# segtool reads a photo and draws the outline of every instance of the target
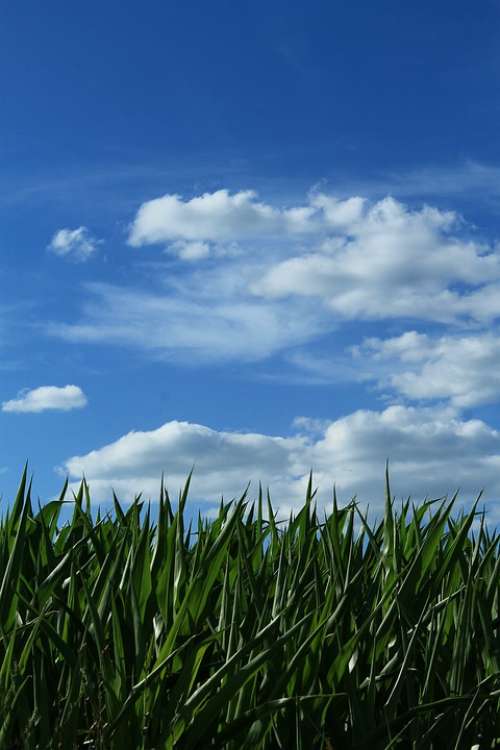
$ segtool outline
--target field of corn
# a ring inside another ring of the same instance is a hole
[[[284,524],[277,521],[268,496],[222,503],[216,519],[201,519],[185,528],[184,515],[190,480],[174,506],[162,484],[154,522],[150,508],[138,498],[124,509],[114,497],[114,510],[108,515],[93,511],[85,482],[74,497],[65,486],[59,500],[34,508],[25,471],[16,500],[3,512],[0,531],[0,750],[24,748],[155,749],[292,749],[319,750],[412,748],[453,750],[500,747],[500,569],[499,538],[475,508],[467,514],[454,511],[454,500],[394,504],[388,484],[384,519],[371,526],[354,501],[340,509],[334,496],[328,512],[317,512],[310,482],[303,508]],[[72,516],[66,523],[59,520],[69,499]]]

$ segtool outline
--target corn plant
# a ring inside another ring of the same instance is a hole
[[[318,514],[310,480],[303,508],[280,524],[268,496],[261,491],[253,504],[245,493],[239,500],[221,504],[215,520],[199,519],[184,527],[189,481],[174,505],[162,481],[155,516],[139,496],[125,508],[113,494],[113,513],[94,512],[85,481],[71,498],[66,482],[59,499],[34,508],[25,469],[17,496],[0,521],[0,748],[191,750],[214,747],[228,750],[289,748],[322,750],[411,748],[426,750],[500,747],[500,684],[499,539],[475,505],[469,513],[455,511],[456,498],[395,505],[388,483],[384,517],[372,524],[354,500],[341,509],[334,495],[329,511]],[[71,520],[60,522],[65,503],[72,503]]]

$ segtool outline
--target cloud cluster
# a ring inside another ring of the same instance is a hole
[[[457,214],[429,206],[411,208],[391,197],[371,202],[358,196],[340,199],[316,191],[294,207],[263,203],[254,192],[221,190],[187,199],[171,193],[142,204],[129,229],[130,246],[158,245],[184,263],[156,263],[149,287],[96,283],[86,285],[86,301],[79,321],[51,324],[49,332],[67,340],[136,346],[159,358],[186,363],[266,360],[280,352],[287,373],[301,371],[314,382],[349,380],[375,382],[394,403],[383,410],[358,410],[334,421],[297,418],[291,437],[223,432],[187,422],[170,422],[150,432],[132,432],[88,454],[70,457],[63,468],[75,482],[85,472],[98,499],[108,498],[111,487],[128,497],[141,490],[155,497],[162,470],[177,490],[194,462],[193,499],[214,502],[222,491],[227,496],[238,495],[250,479],[268,484],[283,509],[300,504],[311,467],[326,501],[334,481],[345,500],[354,494],[377,507],[383,496],[383,468],[389,458],[396,493],[441,496],[460,487],[468,498],[485,486],[490,497],[500,497],[500,434],[481,420],[464,418],[460,410],[499,399],[500,341],[494,322],[500,315],[500,255],[496,243],[487,243]],[[376,323],[377,337],[348,341],[354,327],[364,335],[366,322]],[[414,329],[396,337],[385,332],[395,321],[407,328],[410,318]],[[434,332],[416,330],[419,323]]]
[[[47,248],[57,256],[71,259],[80,262],[87,261],[96,251],[101,241],[94,238],[86,227],[82,226],[75,229],[63,228],[56,231],[53,236]]]
[[[356,196],[342,200],[319,192],[310,194],[302,205],[284,207],[261,202],[254,192],[221,190],[185,200],[173,193],[142,204],[130,228],[129,242],[135,246],[158,242],[190,265],[160,274],[157,267],[149,289],[99,284],[87,285],[89,295],[80,321],[51,324],[49,331],[68,340],[112,342],[144,348],[158,355],[204,360],[225,359],[261,359],[311,342],[349,321],[389,321],[400,318],[451,324],[462,322],[488,323],[500,314],[500,256],[495,247],[470,238],[473,232],[457,214],[431,207],[411,209],[391,197],[373,203]]]
[[[268,262],[257,269],[248,291],[266,298],[303,297],[316,298],[337,318],[380,320],[402,317],[448,322],[465,317],[484,320],[499,315],[500,259],[496,249],[470,238],[465,223],[455,213],[427,206],[414,211],[393,198],[370,202],[358,196],[342,199],[318,192],[310,194],[303,205],[288,207],[276,206],[259,201],[255,192],[221,190],[185,200],[174,193],[143,203],[130,227],[129,242],[135,246],[160,243],[167,246],[182,259],[193,260],[209,257],[212,243],[235,242],[248,247],[253,256],[260,251],[251,243],[260,242],[261,249],[274,242],[275,249],[285,241],[284,257],[276,258],[276,253],[268,253]]]
[[[2,412],[29,413],[37,413],[49,410],[69,411],[75,409],[84,407],[87,403],[86,397],[80,387],[73,385],[67,385],[63,387],[51,386],[43,386],[30,390],[21,391],[16,398],[3,402],[2,407]]]
[[[320,486],[319,501],[322,506],[330,502],[334,481],[344,502],[357,493],[361,503],[380,509],[383,502],[385,460],[390,459],[393,491],[400,496],[412,495],[416,499],[431,495],[438,497],[460,488],[465,501],[485,486],[488,496],[500,496],[500,434],[480,420],[463,420],[450,410],[393,406],[381,411],[357,411],[334,421],[317,423],[302,419],[297,422],[295,434],[289,437],[219,431],[201,425],[174,421],[148,432],[131,432],[112,443],[84,455],[69,458],[63,468],[75,482],[85,475],[97,500],[109,499],[112,486],[126,499],[141,491],[153,498],[157,496],[161,473],[165,471],[168,485],[174,494],[180,488],[194,462],[194,474],[191,499],[209,503],[219,501],[221,491],[226,499],[240,494],[250,479],[254,483],[250,496],[254,498],[259,480],[269,486],[276,505],[286,512],[302,503],[309,470],[313,469],[316,482]]]

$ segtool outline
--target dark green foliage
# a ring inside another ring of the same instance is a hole
[[[407,502],[397,511],[388,486],[384,520],[372,527],[354,502],[318,518],[310,483],[304,507],[286,524],[278,523],[269,499],[259,497],[256,511],[245,498],[221,506],[216,520],[198,519],[195,530],[184,528],[183,516],[188,486],[174,511],[162,485],[156,524],[139,498],[126,510],[115,497],[113,516],[92,520],[88,487],[83,483],[73,501],[73,520],[60,526],[59,518],[68,487],[57,501],[33,510],[25,471],[17,498],[0,524],[0,749],[29,748],[69,750],[73,748],[187,750],[215,747],[233,750],[274,748],[314,750],[409,748],[426,750],[500,747],[500,684],[499,539],[474,509],[468,514],[452,515],[453,500],[414,506]]]

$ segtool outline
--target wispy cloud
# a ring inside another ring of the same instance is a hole
[[[87,403],[87,399],[80,387],[73,385],[67,385],[63,387],[51,386],[41,386],[34,389],[21,391],[16,398],[3,402],[2,407],[2,412],[29,413],[37,413],[50,410],[68,411],[84,407]]]
[[[232,360],[243,362],[262,360],[288,347],[302,344],[323,330],[324,324],[320,316],[314,310],[299,303],[292,309],[285,303],[260,301],[239,288],[245,275],[245,270],[232,267],[226,272],[191,276],[185,284],[172,285],[167,289],[152,291],[101,284],[86,285],[87,292],[90,296],[81,322],[75,324],[51,323],[46,330],[51,334],[69,341],[111,343],[135,347],[150,353],[154,357],[196,366],[200,362],[216,362]]]
[[[60,257],[71,259],[75,261],[82,262],[87,261],[96,251],[101,241],[92,236],[86,227],[81,226],[75,229],[62,228],[55,232],[48,246],[49,251]]]
[[[469,203],[478,203],[489,202],[500,195],[500,166],[493,164],[487,164],[472,160],[466,160],[458,164],[423,166],[410,170],[389,173],[386,178],[379,181],[375,180],[372,187],[378,192],[390,192],[403,198],[413,196],[432,196],[442,198],[453,196],[467,196]]]
[[[354,193],[363,195],[375,201],[384,196],[391,195],[399,200],[418,201],[426,200],[436,202],[440,205],[451,202],[467,204],[469,210],[486,208],[497,214],[500,209],[500,165],[493,163],[485,163],[470,159],[442,164],[423,164],[413,167],[388,170],[380,170],[370,173],[365,170],[362,177],[355,177],[352,173],[346,174],[336,171],[335,180],[323,180],[323,189],[332,188],[342,198]]]

